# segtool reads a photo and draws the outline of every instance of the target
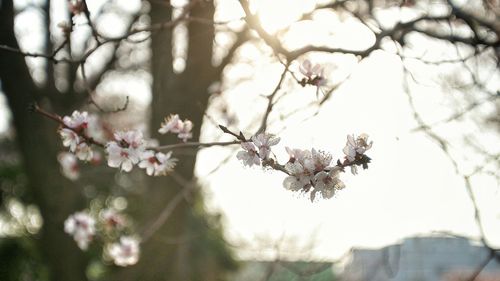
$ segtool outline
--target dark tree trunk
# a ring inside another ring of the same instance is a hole
[[[28,177],[30,189],[36,203],[39,207],[43,218],[43,224],[39,244],[51,271],[51,280],[85,280],[85,268],[86,262],[84,256],[70,236],[63,232],[64,220],[83,203],[79,190],[71,186],[70,182],[61,176],[56,158],[60,143],[56,131],[56,123],[33,114],[28,111],[29,105],[36,101],[44,105],[58,107],[47,98],[48,94],[36,87],[31,77],[23,56],[17,55],[0,50],[0,76],[2,88],[7,97],[8,103],[12,112],[18,145],[22,155],[22,161]],[[0,44],[16,47],[18,46],[13,29],[13,20],[14,16],[12,0],[2,1],[0,13]]]
[[[152,34],[152,47],[151,69],[153,77],[150,134],[162,143],[177,143],[181,141],[174,135],[160,135],[157,131],[165,117],[171,114],[178,114],[182,118],[190,119],[195,124],[192,141],[198,141],[202,122],[208,101],[208,88],[214,78],[214,68],[212,64],[212,49],[214,37],[214,28],[210,25],[190,22],[188,26],[188,54],[185,71],[180,74],[174,74],[172,66],[172,34],[169,30]],[[204,235],[199,233],[191,234],[188,227],[194,202],[202,199],[196,194],[191,194],[189,204],[184,200],[178,205],[165,224],[161,227],[142,245],[140,262],[135,266],[123,270],[117,274],[115,280],[205,280],[221,280],[222,267],[214,252],[202,256],[190,237]],[[143,222],[154,221],[175,195],[185,188],[171,177],[159,177],[149,179],[146,195],[142,198],[143,211],[140,215]],[[187,181],[194,180],[194,168],[196,161],[196,151],[191,150],[173,155],[180,160],[174,172]],[[157,1],[151,1],[151,24],[170,21],[172,13],[171,8]],[[213,1],[196,1],[199,2],[190,11],[190,16],[200,18],[213,19],[214,9]],[[164,242],[177,239],[182,242],[176,243]]]

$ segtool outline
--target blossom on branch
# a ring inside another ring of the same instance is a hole
[[[284,166],[286,171],[289,175],[283,180],[283,185],[286,190],[297,191],[310,192],[310,198],[313,202],[318,192],[319,192],[325,200],[334,196],[336,190],[344,189],[345,185],[339,178],[341,168],[337,166],[331,168],[332,155],[324,151],[313,149],[309,150],[292,149],[285,147],[290,157],[288,162]]]
[[[259,155],[260,159],[264,160],[269,158],[269,155],[271,151],[270,147],[275,145],[279,143],[280,139],[281,138],[268,134],[262,133],[252,137],[252,140],[255,145],[259,150]]]
[[[75,110],[72,114],[71,116],[64,116],[62,120],[64,124],[65,125],[70,128],[76,131],[79,131],[87,128],[88,127],[89,119],[88,113],[84,111],[85,112],[80,112]]]
[[[63,128],[58,131],[62,140],[62,143],[64,147],[69,147],[70,152],[75,152],[78,145],[82,140],[81,139],[73,130],[67,128]]]
[[[300,82],[300,83],[303,87],[306,85],[312,85],[318,87],[318,88],[325,85],[327,81],[324,75],[324,69],[318,64],[314,64],[314,65],[307,59],[302,62],[302,63],[299,67],[300,72],[305,76]]]
[[[157,131],[161,134],[165,134],[169,132],[173,133],[178,134],[178,138],[183,140],[185,142],[192,137],[192,132],[193,124],[190,120],[186,119],[183,122],[176,113],[175,115],[171,115],[165,119],[161,124],[161,128]]]
[[[313,180],[314,191],[311,192],[311,201],[313,201],[315,196],[316,192],[320,192],[323,198],[330,199],[334,195],[336,190],[340,190],[344,188],[345,184],[341,181],[339,177],[340,173],[340,169],[337,167],[333,167],[330,171],[326,172],[327,171],[322,171],[316,174]]]
[[[142,168],[146,169],[146,173],[151,176],[153,175],[156,176],[165,175],[173,170],[175,166],[178,159],[170,157],[172,153],[171,151],[166,154],[159,152],[155,153],[154,151],[148,150],[143,152],[141,156],[141,160],[138,165],[141,169]]]
[[[107,250],[109,255],[113,260],[116,265],[124,267],[137,263],[139,256],[140,251],[139,244],[139,240],[135,238],[128,236],[124,236],[120,238],[119,242],[109,245]]]
[[[242,161],[244,165],[251,167],[253,165],[260,165],[260,160],[259,155],[255,146],[252,142],[243,142],[242,141],[241,146],[243,149],[243,151],[239,151],[237,154],[237,159],[241,160]]]
[[[108,155],[108,164],[110,167],[119,168],[123,171],[129,172],[133,169],[133,165],[137,164],[140,160],[141,155],[145,149],[143,137],[142,133],[139,131],[119,131],[114,134],[115,141],[111,141],[107,143],[106,147],[106,151]]]
[[[368,169],[368,164],[371,159],[367,156],[364,153],[372,147],[373,142],[368,142],[368,134],[362,134],[357,138],[353,135],[347,135],[347,141],[346,145],[343,150],[344,154],[346,155],[345,158],[351,165],[351,170],[352,174],[356,175],[358,173],[356,165],[361,165],[364,169]]]
[[[77,244],[80,249],[85,250],[88,248],[88,245],[92,240],[95,234],[95,221],[88,213],[84,212],[77,212],[67,218],[64,224],[64,229],[66,233],[72,235]]]
[[[77,158],[83,161],[92,161],[94,158],[94,154],[91,148],[87,143],[83,142],[76,147],[76,149],[75,154]]]

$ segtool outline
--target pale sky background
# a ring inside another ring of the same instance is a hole
[[[336,83],[351,73],[351,77],[321,109],[320,114],[314,118],[302,122],[312,111],[299,114],[285,124],[277,122],[268,129],[270,133],[279,133],[282,142],[273,149],[283,164],[287,159],[284,146],[305,149],[316,148],[331,152],[335,160],[341,157],[347,134],[367,133],[374,142],[373,148],[367,153],[373,160],[368,170],[361,170],[356,177],[347,172],[341,176],[347,187],[330,200],[321,199],[311,204],[308,197],[287,191],[282,187],[283,173],[255,168],[246,168],[234,157],[214,174],[206,175],[232,151],[225,148],[202,149],[199,155],[196,171],[205,187],[209,209],[223,213],[228,241],[237,247],[240,258],[274,259],[276,245],[287,259],[309,258],[317,260],[330,260],[340,257],[352,247],[380,247],[414,235],[427,235],[437,231],[450,231],[457,234],[477,237],[478,231],[474,218],[474,212],[463,181],[439,147],[423,133],[410,131],[416,126],[402,83],[401,62],[390,45],[384,45],[388,52],[376,51],[357,66],[353,57],[311,54],[308,58],[325,66],[328,79]],[[265,99],[258,95],[269,95],[277,80],[282,69],[280,65],[262,56],[262,51],[248,45],[242,52],[242,57],[253,61],[253,65],[238,65],[226,70],[224,99],[241,121],[239,129],[247,128],[251,121],[251,114],[261,113],[265,107]],[[343,47],[363,49],[373,38],[356,23],[337,18],[329,13],[319,13],[313,22],[309,22],[293,27],[285,41],[290,48],[313,43],[334,45],[340,42]],[[418,109],[429,123],[444,119],[453,112],[450,96],[434,81],[441,73],[413,64],[412,69],[426,84],[412,87]],[[500,246],[500,215],[498,186],[492,177],[478,176],[472,179],[489,241]],[[253,8],[258,11],[263,25],[270,32],[286,26],[303,11],[312,8],[314,1],[287,0],[261,1]],[[464,132],[474,134],[485,148],[498,154],[499,138],[492,128],[479,127],[469,120],[440,127],[438,133],[451,142],[452,152],[460,156],[469,152],[463,148],[461,136]],[[315,89],[311,87],[302,88],[288,83],[287,94],[282,105],[277,106],[278,111],[287,112],[317,99]],[[144,102],[149,102],[148,80],[128,84],[112,83],[100,90],[120,91]],[[241,11],[234,0],[218,0],[224,8],[218,9],[217,20],[229,20],[241,17]],[[441,45],[417,44],[415,54],[421,54],[424,48],[433,48],[428,57],[435,59],[450,54],[450,48],[443,49]],[[220,135],[208,121],[203,126],[203,141],[209,141]],[[5,130],[8,121],[4,97],[0,95],[0,131]],[[459,162],[461,170],[471,171],[479,162],[473,154],[467,154],[468,160]],[[411,13],[394,9],[383,15],[384,24],[388,24],[399,15],[411,17]],[[492,112],[492,107],[488,105],[479,108],[470,118]],[[497,74],[489,86],[498,89],[500,80]],[[338,25],[333,34],[324,28],[328,21],[329,26]],[[250,75],[253,80],[235,83]],[[298,62],[290,69],[298,74]],[[451,74],[453,67],[445,67],[446,72]],[[224,42],[224,36],[220,34],[219,39]],[[271,115],[273,121],[279,115]]]

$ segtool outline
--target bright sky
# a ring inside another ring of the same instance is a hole
[[[376,52],[357,66],[353,58],[334,55],[310,55],[310,59],[325,66],[329,80],[338,82],[351,73],[351,77],[322,108],[320,114],[315,118],[302,122],[311,112],[302,113],[292,118],[285,124],[276,124],[268,129],[271,134],[280,132],[281,142],[274,150],[281,162],[287,161],[284,146],[304,149],[317,148],[332,152],[334,159],[341,158],[347,134],[368,133],[375,144],[368,154],[373,160],[371,167],[355,176],[345,173],[342,178],[348,187],[329,200],[321,200],[311,203],[307,197],[287,191],[282,187],[284,173],[244,167],[235,157],[213,174],[207,175],[229,152],[225,148],[202,149],[198,157],[197,172],[205,186],[210,210],[223,212],[228,240],[238,248],[241,257],[274,258],[276,243],[285,257],[293,258],[335,259],[354,246],[379,247],[416,234],[428,234],[434,231],[451,231],[458,234],[478,236],[473,210],[463,182],[439,147],[424,134],[410,132],[416,126],[402,84],[402,70],[398,57],[388,52]],[[253,60],[254,65],[239,65],[227,71],[227,87],[224,96],[232,111],[239,116],[241,129],[251,123],[248,113],[263,112],[265,100],[257,96],[269,94],[281,71],[280,65],[263,58],[259,50],[246,46],[244,58]],[[346,48],[364,48],[373,38],[356,24],[325,13],[319,13],[315,21],[294,26],[285,39],[287,46],[291,48],[311,43],[336,45],[338,41]],[[311,9],[314,1],[286,0],[260,1],[252,8],[257,11],[265,28],[271,32],[286,26],[304,10]],[[450,114],[450,103],[439,87],[431,83],[436,74],[415,66],[422,79],[429,82],[430,87],[420,86],[414,88],[415,102],[428,121],[440,120]],[[498,187],[493,179],[485,176],[474,178],[474,185],[488,237],[500,237],[500,216]],[[478,136],[485,147],[495,149],[498,145],[498,135],[484,135],[482,129],[470,122],[458,122],[439,130],[442,136],[456,140],[461,137],[457,132],[469,132]],[[276,108],[285,113],[316,100],[315,89],[298,87],[288,88],[284,103]],[[223,7],[217,14],[219,20],[237,19],[242,12],[233,0],[218,0]],[[114,89],[128,94],[139,93],[143,98],[147,82],[136,82]],[[207,121],[203,128],[205,141],[212,140],[214,129]],[[6,129],[5,110],[0,110],[0,130]],[[327,24],[342,26],[332,33],[323,28]],[[243,76],[252,76],[252,82],[235,83]],[[477,163],[470,159],[463,167],[468,169]],[[455,150],[460,150],[460,142],[453,142]],[[2,96],[0,106],[6,106]],[[490,240],[500,245],[500,239]],[[297,72],[297,63],[291,69]],[[491,108],[479,109],[485,113]]]
[[[338,81],[347,67],[353,76],[323,107],[317,117],[304,122],[296,117],[286,124],[287,130],[280,134],[282,140],[275,150],[282,162],[286,161],[284,146],[304,149],[319,148],[333,153],[334,159],[341,158],[346,134],[367,132],[375,143],[368,155],[374,160],[370,168],[356,176],[344,174],[346,189],[340,192],[332,199],[311,203],[306,196],[291,193],[282,187],[283,174],[254,168],[244,168],[235,157],[213,175],[203,176],[218,164],[213,160],[222,158],[220,149],[204,150],[200,153],[197,169],[201,179],[208,185],[209,206],[224,213],[228,236],[231,242],[239,246],[241,257],[274,258],[276,245],[289,258],[331,259],[341,256],[353,246],[380,247],[408,236],[429,234],[435,231],[448,231],[458,234],[478,237],[472,205],[461,177],[455,174],[453,166],[436,144],[422,133],[411,133],[416,124],[401,83],[403,75],[399,57],[388,53],[376,51],[356,68],[350,59],[321,55],[311,56],[311,60],[321,63],[330,71],[329,79]],[[286,40],[290,47],[310,43],[332,43],[332,36],[349,48],[362,48],[371,42],[372,37],[353,23],[343,22],[329,14],[320,14],[316,19],[319,23],[307,23],[293,28]],[[262,112],[265,108],[262,98],[258,104],[248,109],[249,99],[257,94],[268,95],[282,70],[278,66],[259,62],[254,67],[254,81],[261,81],[226,90],[226,95],[235,113],[243,115],[247,112]],[[490,242],[500,243],[496,238],[500,232],[498,201],[500,200],[495,180],[487,177],[475,177],[474,185]],[[284,27],[303,11],[311,8],[311,1],[259,1],[257,8],[262,23],[270,32]],[[450,114],[450,103],[436,83],[428,87],[414,87],[415,102],[428,121],[441,120]],[[460,122],[440,129],[441,136],[457,141],[457,132],[466,132],[481,136],[482,129],[469,122]],[[315,99],[315,89],[300,89],[286,94],[290,96],[282,109],[299,107]],[[326,22],[344,24],[332,35],[320,26]],[[414,66],[424,81],[432,81],[433,72]],[[498,147],[498,135],[492,138],[482,137],[482,143],[487,147]],[[478,164],[471,160],[464,167]],[[394,13],[384,19],[395,17]]]

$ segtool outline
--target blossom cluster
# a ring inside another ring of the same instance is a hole
[[[64,223],[64,228],[65,232],[73,236],[79,248],[83,250],[87,250],[90,243],[94,241],[97,236],[103,240],[105,253],[109,256],[114,263],[119,266],[128,266],[137,263],[140,254],[139,239],[128,235],[121,235],[127,223],[123,215],[112,209],[101,210],[100,215],[94,217],[89,212],[83,211],[78,212],[69,216]],[[110,233],[118,233],[116,237]]]
[[[96,125],[91,123],[94,119],[89,118],[88,112],[82,112],[74,111],[71,116],[65,116],[62,120],[64,127],[60,128],[59,133],[61,137],[63,145],[64,146],[69,148],[69,151],[75,154],[77,158],[83,161],[91,161],[93,157],[93,152],[91,148],[87,142],[87,139],[90,138],[87,133],[89,126],[93,126]]]
[[[310,192],[310,198],[313,202],[317,193],[321,194],[323,198],[327,199],[332,198],[337,190],[343,189],[345,185],[340,178],[340,173],[343,172],[345,167],[350,166],[351,171],[354,175],[358,173],[357,167],[361,166],[366,169],[371,159],[364,153],[372,147],[372,142],[368,142],[368,135],[363,134],[356,138],[353,134],[348,136],[346,145],[343,150],[345,156],[343,161],[337,160],[334,166],[332,163],[333,158],[330,153],[314,149],[309,150],[293,149],[285,147],[290,159],[283,165],[277,164],[277,161],[269,158],[271,154],[271,146],[278,144],[280,139],[271,135],[262,133],[253,137],[249,141],[241,143],[242,150],[237,153],[237,158],[243,162],[243,164],[250,167],[254,165],[270,166],[275,169],[280,170],[288,175],[283,182],[284,188],[291,191],[300,191],[305,193]]]
[[[246,165],[250,167],[253,165],[260,165],[262,160],[267,160],[269,157],[271,151],[271,147],[279,143],[280,139],[272,135],[266,134],[258,134],[260,135],[253,136],[250,141],[241,143],[241,147],[245,150],[238,152],[237,157],[240,160]]]
[[[100,154],[91,148],[91,144],[99,144],[104,147],[106,153],[108,166],[119,169],[126,172],[130,172],[136,164],[140,168],[145,169],[147,174],[151,176],[158,176],[165,175],[172,171],[177,163],[177,159],[172,157],[172,152],[163,153],[153,148],[148,148],[147,143],[141,131],[134,130],[122,131],[117,131],[113,133],[113,139],[106,142],[105,134],[101,124],[97,117],[86,112],[74,111],[71,116],[66,116],[62,118],[62,125],[59,131],[63,145],[69,148],[69,152],[61,152],[58,158],[61,168],[62,174],[73,181],[79,178],[79,168],[77,159],[84,161],[95,163],[100,163]],[[163,133],[171,132],[177,133],[180,139],[184,141],[191,137],[192,122],[188,120],[181,121],[177,115],[171,115],[159,130]]]
[[[185,142],[192,137],[192,133],[193,123],[189,120],[184,120],[183,122],[177,114],[173,114],[168,117],[162,123],[160,129],[157,131],[161,134],[165,134],[170,132],[179,135],[177,137]]]

